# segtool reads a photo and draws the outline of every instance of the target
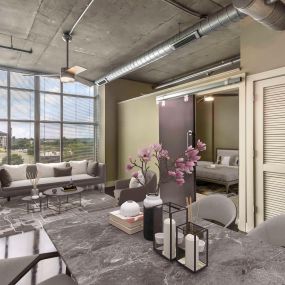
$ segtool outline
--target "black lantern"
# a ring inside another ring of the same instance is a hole
[[[153,232],[153,247],[156,252],[167,259],[171,261],[176,258],[176,244],[180,244],[183,240],[183,234],[179,232],[177,236],[176,226],[188,222],[188,213],[187,208],[171,202],[168,202],[154,207]]]
[[[185,223],[176,227],[176,236],[183,235],[183,243],[176,243],[176,258],[177,262],[185,267],[192,272],[197,272],[207,267],[208,265],[208,230],[200,226],[190,222]]]

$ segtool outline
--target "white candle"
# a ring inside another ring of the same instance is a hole
[[[187,234],[185,238],[185,265],[189,268],[194,271],[194,265],[196,262],[196,270],[198,269],[199,255],[199,239],[196,235],[196,259],[194,260],[195,249],[194,244],[195,243],[194,238],[195,240],[194,235],[190,234]]]
[[[170,259],[171,257],[172,259],[176,257],[176,224],[175,220],[167,218],[167,219],[164,220],[164,225],[163,229],[164,235],[164,246],[163,255]],[[170,257],[170,236],[172,233],[172,238],[171,243],[172,253]],[[171,226],[171,233],[170,230],[170,224]]]

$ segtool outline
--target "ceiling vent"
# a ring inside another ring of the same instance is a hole
[[[200,36],[198,32],[196,31],[178,40],[177,42],[173,43],[173,47],[176,49],[182,47],[187,44],[199,38],[200,38]]]
[[[104,84],[108,83],[108,80],[106,79],[102,79],[104,80],[96,81],[95,80],[95,84],[98,86],[104,85]]]

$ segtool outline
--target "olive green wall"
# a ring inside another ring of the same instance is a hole
[[[285,54],[284,50],[285,42],[285,31],[275,31],[265,27],[253,20],[249,16],[241,22],[240,46],[241,54],[241,64],[242,70],[249,74],[254,74],[274,69],[285,66]]]
[[[211,102],[204,102],[199,98],[197,98],[196,103],[196,138],[201,140],[207,144],[207,147],[206,151],[202,152],[202,158],[200,159],[207,161],[212,161],[212,150],[213,144],[212,137],[213,133],[212,118],[213,112],[212,107],[213,109],[213,103]]]
[[[102,99],[100,103],[102,103],[101,108],[101,119],[103,116],[104,128],[104,140],[102,148],[103,155],[107,170],[107,180],[109,181],[117,179],[118,175],[118,171],[117,166],[118,162],[118,103],[122,101],[143,95],[144,93],[148,93],[152,91],[152,88],[150,84],[142,83],[140,82],[122,79],[113,81],[105,86],[104,93],[102,89],[100,95]]]
[[[118,104],[118,116],[119,120],[118,131],[118,143],[119,147],[118,156],[118,178],[126,178],[131,175],[125,169],[129,156],[136,157],[139,149],[159,141],[159,130],[158,107],[155,100],[155,96],[144,96],[144,97],[122,102]],[[156,171],[156,169],[152,164],[152,169]]]
[[[222,97],[215,97],[214,102],[206,102],[200,101],[196,106],[196,136],[207,144],[207,150],[202,155],[202,160],[211,161],[216,161],[216,148],[238,149],[239,139],[239,101],[238,96],[224,96]]]

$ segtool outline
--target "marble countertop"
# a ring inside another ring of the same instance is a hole
[[[108,213],[111,209],[82,215],[75,218],[56,221],[44,226],[46,231],[76,280],[81,285],[97,284],[108,285],[138,285],[143,284],[147,285],[172,284],[218,285],[255,284],[262,285],[285,284],[285,249],[274,247],[260,241],[254,240],[242,234],[228,230],[206,221],[203,225],[209,229],[209,267],[195,274],[188,271],[175,262],[171,263],[155,253],[152,248],[152,242],[144,240],[142,232],[132,235],[128,235],[108,223]]]

